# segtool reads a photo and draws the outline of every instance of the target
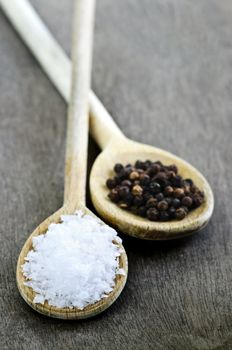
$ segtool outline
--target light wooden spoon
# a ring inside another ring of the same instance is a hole
[[[35,304],[33,300],[35,296],[35,292],[29,287],[24,284],[26,280],[22,272],[22,265],[29,251],[33,249],[32,244],[32,238],[46,232],[50,224],[60,222],[61,215],[66,214],[72,214],[77,210],[82,210],[85,214],[89,214],[95,217],[86,207],[85,202],[85,197],[87,157],[88,127],[88,97],[90,84],[92,35],[93,29],[94,8],[95,0],[76,0],[76,7],[74,19],[73,52],[73,73],[71,97],[68,116],[67,144],[66,161],[65,188],[65,198],[63,207],[40,224],[27,240],[19,256],[17,267],[17,282],[20,293],[27,303],[34,309],[39,312],[48,316],[65,319],[75,319],[91,317],[101,312],[110,306],[114,302],[121,292],[125,284],[127,276],[127,257],[123,247],[120,243],[122,253],[119,259],[120,267],[124,269],[125,275],[117,275],[114,289],[108,296],[93,304],[89,305],[82,310],[75,308],[60,308],[51,306],[46,302],[43,304]]]
[[[124,136],[97,97],[91,91],[90,96],[90,130],[91,134],[95,140],[103,150],[96,160],[92,169],[90,179],[90,186],[92,199],[95,207],[100,215],[107,221],[123,232],[142,239],[157,240],[172,239],[188,235],[200,230],[206,225],[212,215],[214,204],[214,199],[212,191],[207,181],[199,171],[182,159],[172,154],[161,149],[138,143],[130,140]],[[198,187],[204,191],[206,199],[203,205],[189,213],[186,218],[180,221],[160,222],[152,222],[121,209],[109,200],[107,196],[108,190],[105,185],[106,179],[113,175],[112,171],[114,164],[118,162],[124,164],[133,163],[138,159],[160,160],[166,164],[174,163],[179,167],[179,171],[182,176],[188,178],[192,178]],[[71,64],[68,58],[60,47],[27,0],[0,0],[0,4],[10,20],[32,52],[38,60],[49,77],[66,101],[68,100],[70,83],[70,70]]]

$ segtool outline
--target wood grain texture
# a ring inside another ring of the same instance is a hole
[[[69,322],[48,319],[32,311],[19,296],[15,280],[15,268],[18,255],[26,238],[36,225],[62,205],[63,193],[63,176],[66,106],[10,26],[4,16],[0,15],[0,199],[1,206],[0,263],[0,333],[2,349],[61,349],[129,349],[226,350],[232,348],[232,259],[231,200],[229,194],[232,190],[231,179],[232,149],[231,145],[232,111],[232,65],[231,56],[232,6],[230,0],[179,0],[142,0],[100,0],[97,7],[96,37],[93,76],[93,88],[117,121],[127,136],[170,151],[182,157],[198,168],[209,180],[215,194],[215,211],[209,226],[198,235],[175,242],[158,243],[141,242],[122,235],[130,263],[128,284],[118,301],[105,313],[89,321]],[[72,1],[34,0],[32,2],[65,49],[69,52],[72,6]],[[95,144],[91,143],[90,165],[98,152]]]

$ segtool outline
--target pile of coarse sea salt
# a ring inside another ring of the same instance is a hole
[[[72,215],[67,215],[61,216],[61,223],[50,225],[46,233],[33,238],[33,250],[30,251],[25,259],[25,263],[22,267],[23,273],[27,280],[24,284],[30,287],[35,291],[36,295],[33,302],[43,304],[46,300],[49,305],[63,308],[64,307],[83,309],[87,305],[92,304],[107,296],[113,289],[115,285],[115,279],[117,274],[125,275],[125,271],[119,267],[119,257],[122,252],[119,245],[121,241],[115,230],[89,215],[85,215],[80,211]]]

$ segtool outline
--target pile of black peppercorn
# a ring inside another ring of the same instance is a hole
[[[178,173],[178,167],[174,164],[165,166],[159,161],[153,162],[149,160],[143,161],[137,160],[134,166],[130,164],[124,166],[121,164],[115,164],[114,169],[116,176],[107,180],[106,184],[110,191],[108,195],[112,202],[116,203],[121,208],[130,211],[137,215],[144,217],[152,221],[166,221],[174,219],[183,219],[192,210],[200,206],[204,201],[204,193],[194,183],[191,179],[183,179]]]

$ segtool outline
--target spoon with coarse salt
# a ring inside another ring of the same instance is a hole
[[[88,130],[88,98],[90,86],[93,27],[95,0],[75,0],[74,24],[72,57],[73,61],[71,97],[68,114],[65,186],[64,206],[40,224],[30,236],[26,242],[19,256],[17,267],[17,282],[20,293],[25,300],[33,309],[47,316],[64,319],[79,319],[94,316],[107,308],[114,302],[121,292],[126,282],[127,274],[127,256],[119,238],[114,230],[96,218],[94,214],[86,208],[85,200]],[[75,232],[75,228],[83,227],[81,232]],[[85,290],[80,290],[80,285],[87,286]],[[99,242],[104,243],[104,248],[99,247]],[[99,236],[95,234],[92,239],[95,227]],[[96,300],[92,303],[86,302],[88,300]],[[100,250],[95,253],[95,246]],[[79,251],[80,249],[85,250],[85,254]],[[80,295],[75,295],[77,289]],[[96,254],[96,261],[92,254]],[[78,253],[82,258],[78,259]],[[107,261],[109,256],[111,263]],[[92,243],[94,249],[90,248]],[[41,276],[46,278],[41,280]]]
[[[91,134],[103,151],[97,158],[93,166],[90,177],[90,184],[91,196],[95,207],[99,214],[109,223],[123,232],[138,238],[152,240],[162,240],[178,238],[189,235],[200,230],[207,225],[213,213],[214,199],[210,185],[203,175],[195,168],[184,160],[164,150],[130,140],[124,136],[102,104],[91,91],[90,96],[90,130]],[[168,222],[149,221],[146,219],[135,215],[118,207],[108,199],[108,190],[105,185],[106,180],[113,175],[112,169],[115,163],[120,163],[124,164],[133,163],[138,159],[156,161],[158,160],[168,165],[174,163],[178,166],[180,175],[184,178],[191,178],[197,187],[204,191],[205,196],[205,200],[203,204],[189,213],[182,221],[173,220]],[[38,60],[49,77],[66,101],[68,101],[69,91],[70,87],[71,65],[70,61],[27,0],[0,0],[0,4],[8,17],[27,45]]]

